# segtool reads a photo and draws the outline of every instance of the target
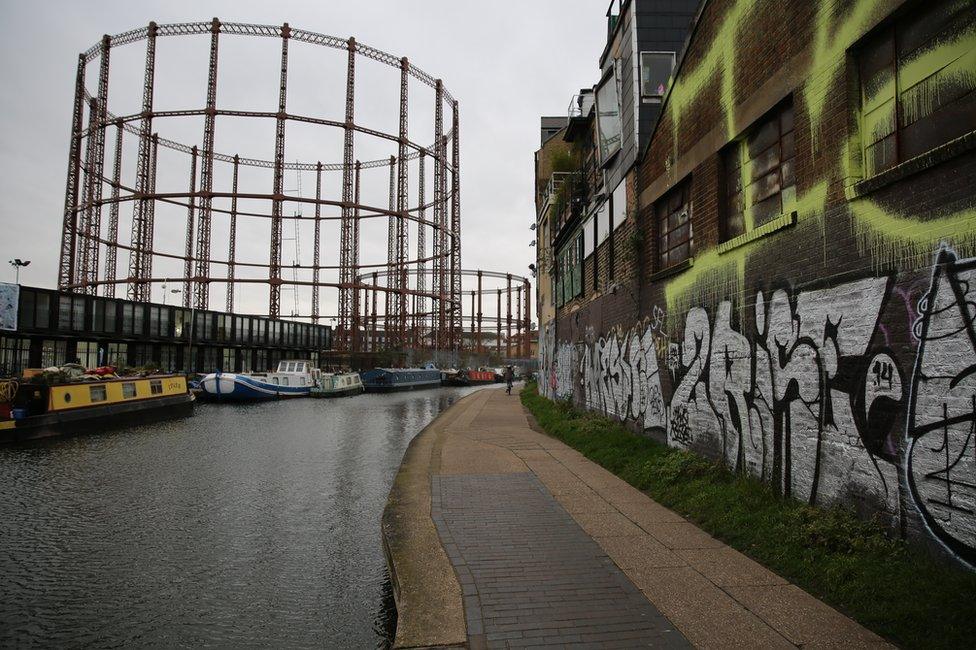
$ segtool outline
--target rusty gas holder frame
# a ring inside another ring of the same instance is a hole
[[[267,284],[269,318],[280,318],[282,286],[311,286],[311,313],[299,315],[315,321],[336,318],[335,347],[360,352],[368,345],[363,335],[368,324],[376,331],[376,295],[384,294],[383,330],[387,349],[413,345],[443,349],[459,349],[463,338],[460,245],[459,124],[458,103],[440,81],[407,61],[355,41],[290,27],[223,22],[216,18],[208,22],[156,24],[109,36],[79,55],[72,117],[58,281],[61,290],[114,297],[120,285],[129,299],[148,302],[153,287],[168,282],[181,284],[184,308],[209,309],[211,283],[226,285],[226,312],[234,313],[235,285]],[[217,106],[219,43],[222,35],[280,40],[278,111],[236,110]],[[346,57],[345,112],[342,122],[289,112],[286,106],[289,46],[293,41],[343,51]],[[205,107],[174,110],[154,110],[157,40],[210,34]],[[399,70],[399,128],[395,134],[376,130],[355,122],[356,63],[362,56]],[[111,56],[119,47],[146,41],[141,111],[130,114],[114,114],[108,105]],[[219,116],[275,121],[274,159],[249,158],[213,150]],[[286,125],[290,121],[343,130],[342,160],[334,162],[285,162]],[[313,264],[282,265],[283,221],[299,217],[283,215],[284,201],[314,206]],[[408,127],[408,85],[411,78],[434,90],[434,143],[422,145],[411,138]],[[270,221],[268,263],[236,260],[237,217],[266,218]],[[156,205],[162,203],[186,208],[184,250],[159,250],[154,245]],[[156,192],[157,163],[160,147],[185,154],[189,178],[186,192]],[[360,221],[385,217],[388,221],[387,263],[360,264]],[[160,137],[156,127],[166,118],[203,116],[204,126],[199,146]],[[354,154],[354,133],[394,143],[397,155],[377,160],[359,161]],[[321,223],[328,220],[340,220],[339,265],[322,265],[320,258]],[[381,201],[360,197],[361,176],[369,170],[389,171],[389,195]],[[315,198],[285,194],[284,174],[291,170],[316,174]],[[211,228],[216,214],[228,219],[230,232],[226,260],[212,256]],[[271,188],[238,187],[238,171],[245,166],[273,169]],[[154,276],[153,261],[162,258],[183,261],[183,275],[175,277]],[[338,289],[337,315],[320,314],[320,288]],[[322,174],[341,173],[341,197],[325,198],[322,194]],[[233,181],[230,188],[214,188],[214,165],[230,165]],[[120,241],[119,213],[123,203],[133,206],[128,242]],[[238,199],[268,201],[271,212],[238,212]],[[134,164],[122,158],[124,136],[138,138],[138,154]],[[408,164],[415,161],[419,190],[414,202],[408,197]],[[312,280],[283,278],[282,268],[311,269]],[[87,67],[98,58],[97,84],[93,92],[86,87]],[[417,223],[416,255],[409,255],[409,220]],[[123,162],[134,165],[134,187],[123,185]],[[261,270],[262,277],[235,277],[241,267]],[[433,186],[425,196],[425,167],[433,165]],[[106,139],[115,140],[110,170],[106,170]],[[325,281],[320,275],[321,270],[338,270],[338,281]],[[118,269],[119,250],[128,252],[128,268]],[[340,209],[339,216],[322,215],[322,205]],[[230,200],[229,209],[212,205],[215,199]],[[518,311],[516,327],[528,329],[528,320],[520,318]],[[449,131],[445,132],[444,104],[449,108]],[[211,274],[214,267],[226,269],[223,277]],[[107,225],[102,224],[103,207],[108,206]]]

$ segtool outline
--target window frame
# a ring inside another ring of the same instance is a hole
[[[794,212],[796,205],[796,143],[795,102],[791,93],[773,106],[719,152],[720,160],[721,180],[719,184],[720,200],[720,242],[723,243],[748,234],[779,217]],[[750,158],[749,140],[758,135],[772,124],[776,124],[777,138]],[[764,170],[754,179],[744,177],[745,170],[751,168],[774,147],[778,148],[777,162]],[[778,189],[754,202],[749,202],[751,189],[776,172]],[[755,207],[769,200],[777,195],[780,203],[780,211],[763,219],[760,223],[756,223]],[[730,160],[734,161],[735,168],[739,173],[738,180],[739,186],[736,192],[730,191],[732,166]],[[733,215],[741,215],[741,230],[736,232],[730,231],[730,220]],[[741,212],[732,212],[732,196],[739,193],[742,206]],[[787,135],[792,142],[792,154],[784,159],[783,144]],[[784,167],[789,170],[792,182],[789,186],[784,183]],[[789,130],[784,131],[784,115],[791,113]]]
[[[920,38],[911,28],[921,25],[937,11],[948,8],[949,3],[936,1],[927,5],[916,5],[886,21],[861,38],[852,49],[857,85],[856,101],[861,161],[861,177],[866,180],[875,178],[908,161],[928,153],[954,140],[976,130],[976,121],[962,121],[963,130],[946,137],[924,131],[927,125],[930,130],[935,122],[943,125],[955,123],[954,115],[939,112],[955,104],[956,111],[961,107],[955,103],[968,101],[976,106],[976,89],[971,89],[939,105],[926,114],[902,125],[906,116],[903,97],[950,67],[975,55],[972,48],[934,71],[907,86],[902,77],[903,70],[912,67],[913,55],[951,33],[960,37],[976,28],[976,19],[966,17],[964,13],[950,14],[937,29]],[[882,138],[869,142],[868,115],[880,109],[889,102],[893,103],[893,126],[891,131]],[[867,96],[867,90],[878,74],[889,68],[891,72],[891,98],[879,103],[877,96]],[[891,160],[878,165],[869,150],[882,144],[891,137]],[[881,46],[889,47],[890,61],[886,65],[877,67],[869,77],[865,75],[865,68],[878,63],[870,58],[878,56]],[[915,47],[902,51],[906,39],[912,44],[914,35]],[[921,134],[916,131],[921,126]]]
[[[619,82],[617,78],[617,65],[613,64],[606,72],[594,90],[594,102],[596,114],[595,118],[597,135],[596,149],[599,154],[601,167],[606,165],[621,151],[623,131],[622,129],[621,102],[619,88]],[[600,99],[601,90],[606,87],[612,87],[615,96],[616,108],[615,116],[617,128],[616,146],[604,151],[604,133],[601,123],[602,103]]]
[[[638,57],[639,85],[640,98],[642,103],[658,104],[663,102],[663,99],[670,87],[676,65],[676,52],[663,50],[644,50],[639,52]],[[645,93],[644,60],[645,55],[670,55],[671,61],[671,68],[662,93]]]
[[[672,268],[694,258],[694,244],[693,219],[694,213],[692,195],[692,176],[687,176],[672,187],[655,202],[652,209],[653,227],[655,242],[655,251],[654,268],[655,272]],[[669,245],[665,254],[669,257],[666,265],[662,258],[662,239],[681,229],[686,222],[688,236],[677,246]],[[671,217],[675,214],[679,214],[683,211],[688,213],[685,220],[677,226],[662,233],[662,221],[671,221]],[[685,258],[675,261],[671,261],[671,253],[686,243],[688,248]],[[674,198],[681,195],[682,200],[677,211],[670,209],[669,205]],[[662,209],[666,210],[664,214],[660,213]]]

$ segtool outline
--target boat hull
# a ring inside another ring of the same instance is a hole
[[[42,414],[18,420],[13,427],[0,429],[0,442],[10,442],[58,436],[101,432],[128,426],[181,418],[192,415],[195,401],[192,395],[185,393],[178,395],[129,401]]]
[[[441,387],[441,382],[439,378],[435,380],[409,383],[385,384],[375,384],[363,383],[367,393],[383,393],[407,391]]]
[[[440,371],[434,368],[375,368],[359,374],[367,393],[379,393],[405,391],[433,388],[441,386],[442,377]]]
[[[311,397],[320,398],[332,398],[350,396],[362,394],[364,391],[364,386],[361,384],[358,385],[341,389],[317,390],[313,390],[310,394]]]
[[[310,393],[310,386],[283,386],[254,377],[229,373],[209,374],[201,380],[200,385],[202,391],[201,398],[210,401],[249,402],[270,400],[293,397],[307,397]]]

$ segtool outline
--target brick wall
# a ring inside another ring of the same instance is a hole
[[[838,0],[765,2],[709,0],[701,14],[650,143],[633,177],[637,216],[614,233],[617,289],[593,294],[590,274],[585,298],[558,311],[556,322],[540,333],[544,391],[620,418],[636,431],[725,462],[735,470],[760,477],[784,495],[818,505],[843,504],[887,522],[892,530],[968,566],[976,565],[976,377],[976,229],[976,132],[965,135],[869,179],[862,178],[857,51],[865,35],[920,10],[923,4],[898,0],[851,3]],[[777,105],[791,98],[794,109],[796,209],[730,243],[723,243],[722,151]],[[693,265],[669,275],[658,273],[653,206],[668,190],[690,177],[694,248]],[[622,260],[619,252],[636,234],[641,253]],[[601,279],[607,263],[599,249]]]

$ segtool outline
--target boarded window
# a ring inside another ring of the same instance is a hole
[[[795,208],[796,195],[795,173],[794,111],[791,98],[769,113],[751,127],[741,139],[730,144],[723,152],[724,188],[723,239],[727,240],[750,231]]]
[[[976,129],[976,28],[976,16],[969,3],[956,0],[933,0],[902,16],[866,38],[858,48],[857,57],[861,91],[861,131],[865,176],[870,177]]]
[[[670,191],[655,204],[655,215],[658,257],[658,270],[665,269],[688,259],[693,255],[693,231],[691,214],[690,181],[686,180]]]

